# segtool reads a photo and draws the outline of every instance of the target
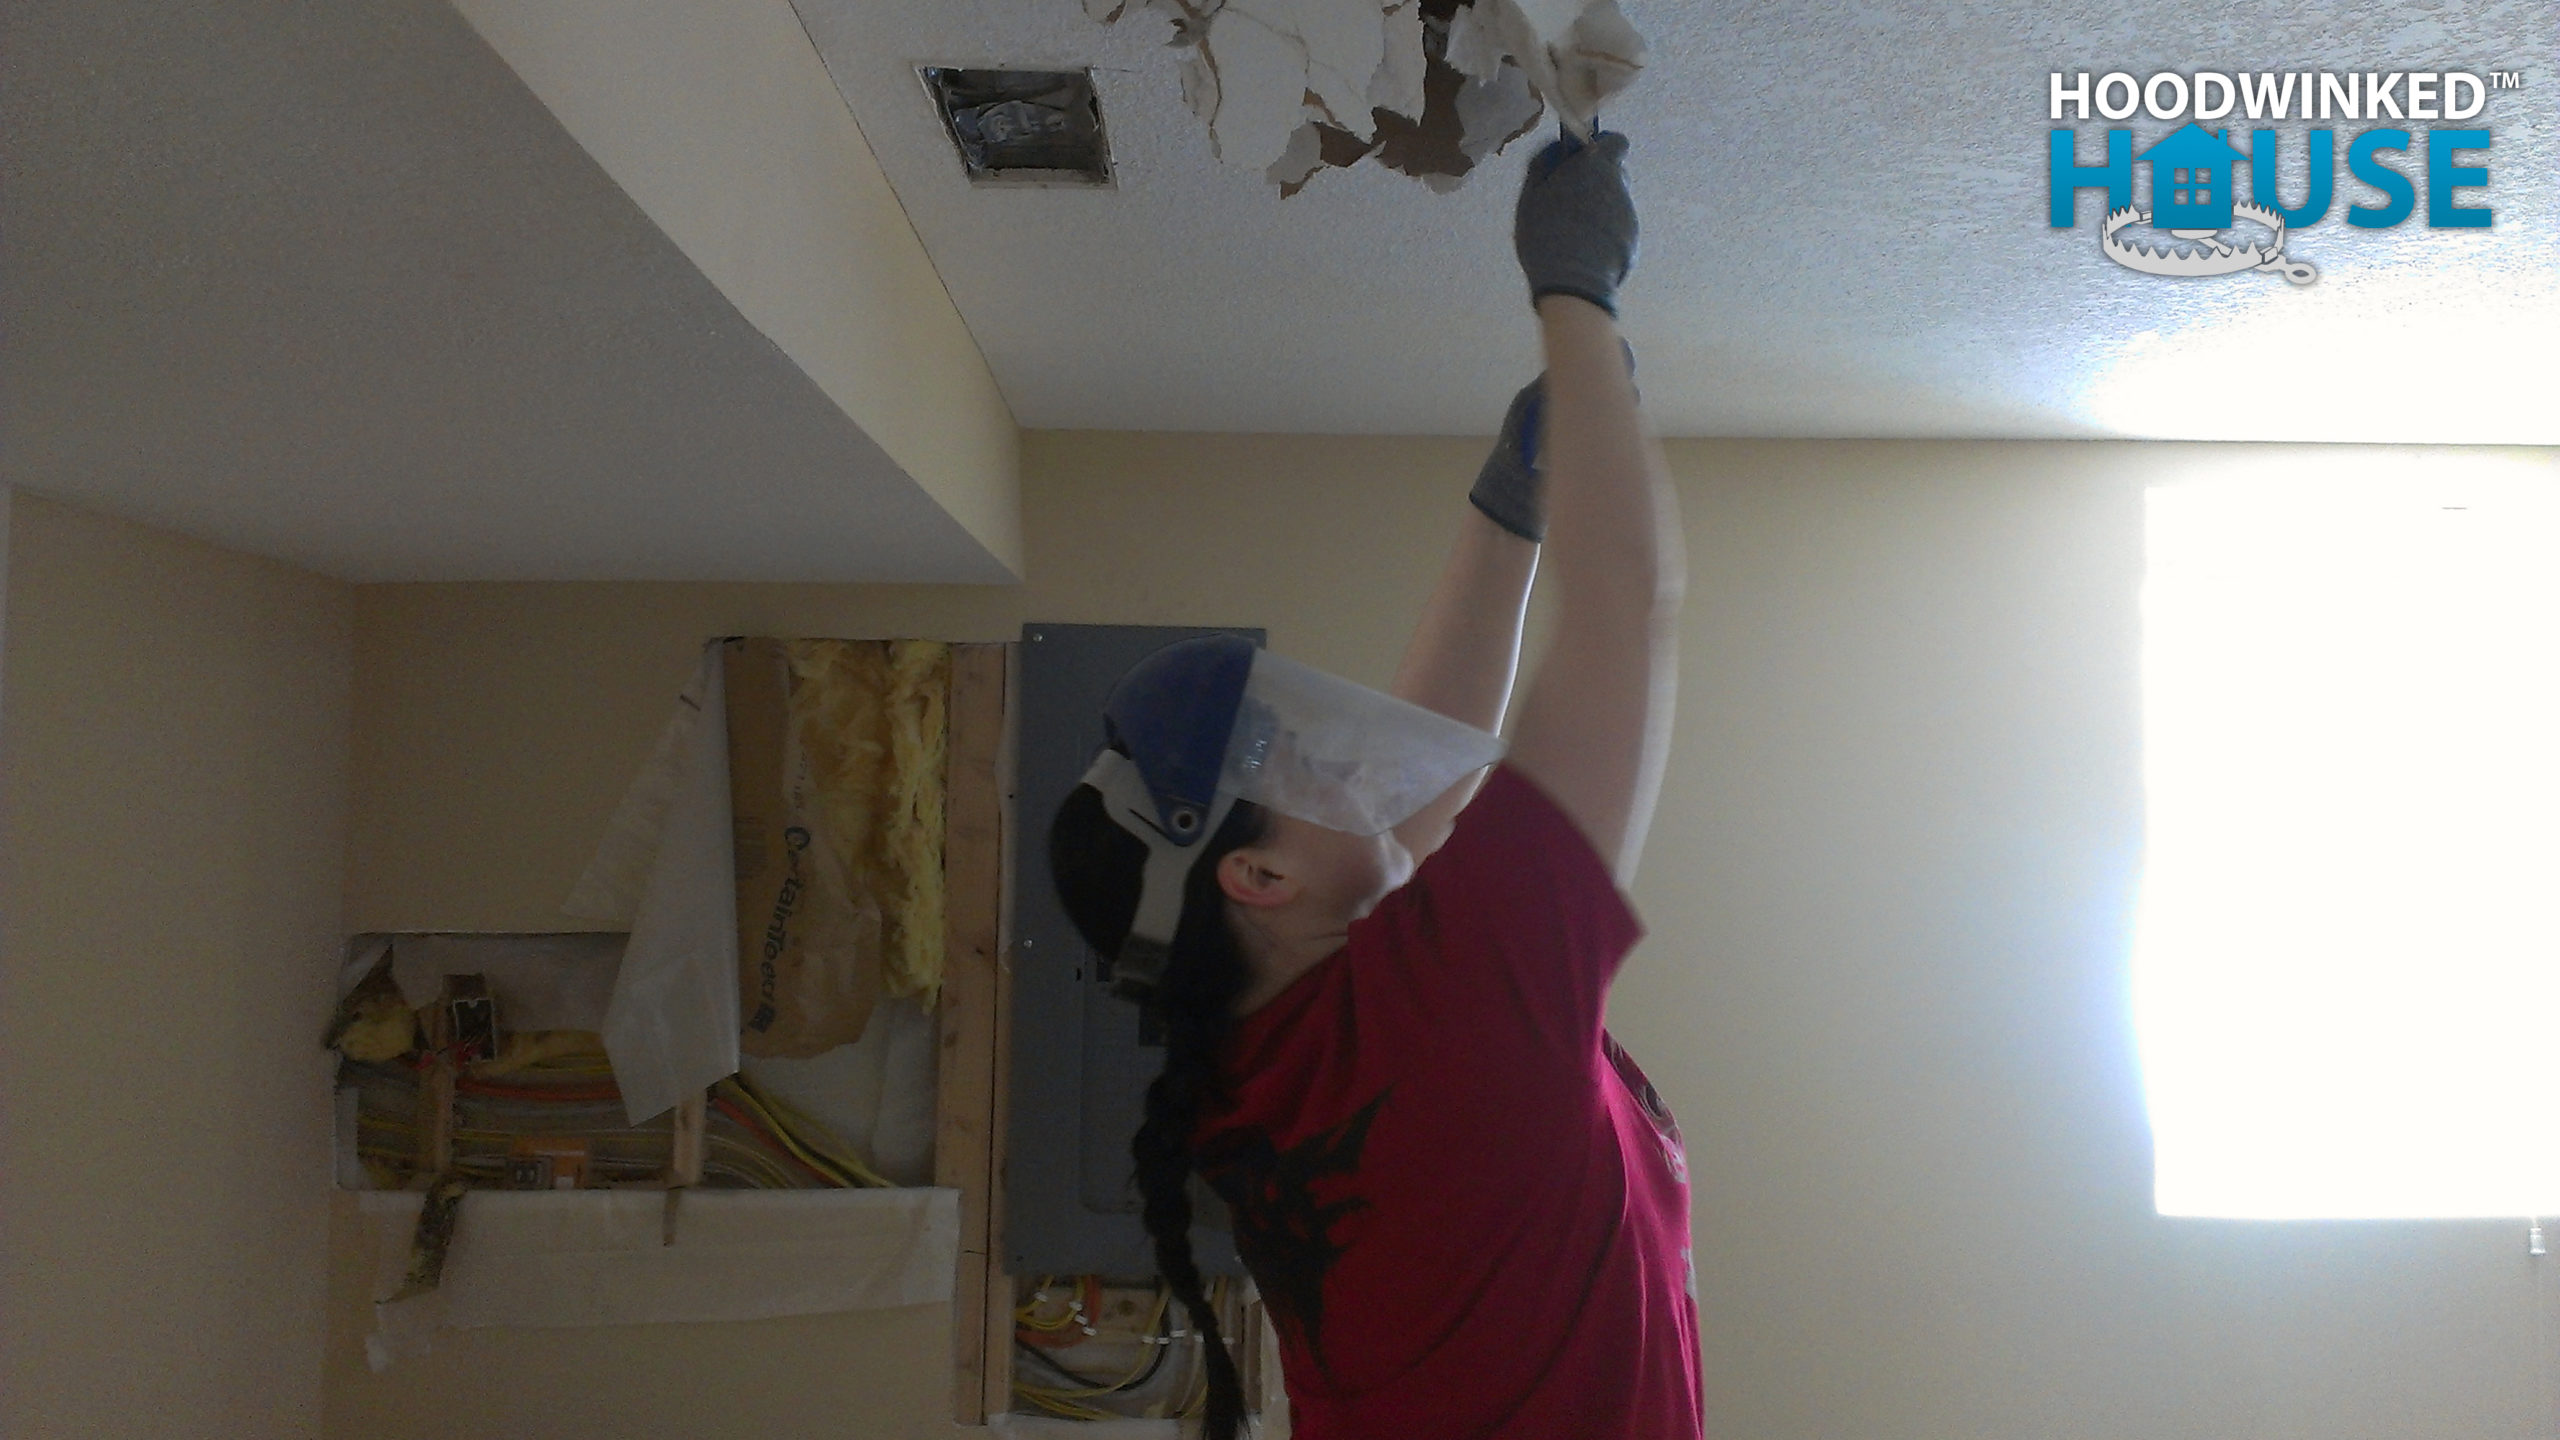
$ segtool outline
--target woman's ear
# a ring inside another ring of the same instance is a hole
[[[1231,901],[1251,907],[1267,908],[1285,904],[1297,898],[1303,889],[1302,883],[1280,869],[1281,857],[1262,846],[1247,846],[1228,852],[1218,862],[1217,877],[1221,890]]]

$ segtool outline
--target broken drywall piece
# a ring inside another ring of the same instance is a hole
[[[1229,4],[1214,14],[1199,49],[1217,84],[1210,121],[1214,149],[1221,160],[1242,168],[1264,170],[1281,156],[1301,116],[1308,77],[1307,47],[1296,37],[1276,29],[1260,15],[1240,4]]]
[[[1426,17],[1426,106],[1420,118],[1409,121],[1399,116],[1381,116],[1375,155],[1382,165],[1420,181],[1436,193],[1448,193],[1460,187],[1486,150],[1480,146],[1470,153],[1458,98],[1473,84],[1445,59],[1449,21],[1435,15]]]
[[[1281,157],[1266,170],[1266,178],[1281,188],[1284,196],[1294,194],[1324,164],[1322,128],[1318,122],[1307,121],[1291,134],[1288,144]]]
[[[1184,50],[1179,67],[1181,97],[1186,107],[1205,123],[1213,121],[1217,111],[1219,95],[1218,76],[1202,49],[1195,47]]]
[[[1587,137],[1601,105],[1630,85],[1645,63],[1647,51],[1642,39],[1613,0],[1480,0],[1471,9],[1482,23],[1501,34],[1504,50],[1521,66],[1542,98],[1555,107],[1563,124],[1575,134]]]
[[[1475,6],[1461,7],[1450,19],[1444,50],[1446,63],[1471,80],[1488,83],[1496,79],[1508,54],[1508,43],[1501,25]]]
[[[1421,0],[1406,0],[1386,10],[1381,61],[1369,83],[1367,99],[1372,107],[1411,119],[1420,119],[1425,105],[1424,77],[1427,69]]]
[[[1261,171],[1287,197],[1326,167],[1345,167],[1371,157],[1442,192],[1456,188],[1480,161],[1530,130],[1552,105],[1573,131],[1586,134],[1600,103],[1624,89],[1644,63],[1644,44],[1613,0],[1082,0],[1088,15],[1107,24],[1142,8],[1165,15],[1173,25],[1184,103],[1210,127],[1213,152],[1225,163]]]
[[[1309,118],[1332,124],[1367,139],[1374,133],[1367,90],[1383,59],[1386,30],[1379,0],[1228,0],[1229,7],[1245,6],[1267,14],[1277,29],[1284,23],[1306,49],[1305,97]]]
[[[1491,82],[1470,81],[1459,88],[1454,101],[1460,129],[1459,148],[1473,162],[1479,162],[1535,127],[1545,111],[1525,72],[1519,66],[1501,65]]]

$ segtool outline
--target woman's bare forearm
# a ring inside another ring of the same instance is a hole
[[[1460,532],[1405,653],[1393,686],[1394,695],[1480,729],[1500,730],[1516,678],[1527,601],[1537,564],[1538,546],[1501,528],[1470,505],[1463,514]],[[1440,845],[1481,777],[1472,777],[1398,827],[1397,836],[1418,861]]]
[[[1498,730],[1507,708],[1517,670],[1522,627],[1539,547],[1506,531],[1470,506],[1464,513],[1459,534],[1400,665],[1392,690],[1397,696],[1481,729]]]
[[[1570,296],[1548,296],[1537,306],[1548,363],[1547,470],[1548,532],[1546,561],[1556,596],[1556,637],[1522,704],[1512,758],[1564,807],[1624,882],[1632,875],[1659,788],[1676,683],[1676,621],[1685,570],[1675,506],[1658,449],[1645,430],[1614,322],[1604,310]]]

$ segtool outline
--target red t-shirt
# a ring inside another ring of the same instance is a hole
[[[1695,1440],[1702,1428],[1700,1361],[1689,1258],[1687,1171],[1678,1128],[1640,1070],[1603,1028],[1604,994],[1641,929],[1595,851],[1554,801],[1516,771],[1498,768],[1460,817],[1448,842],[1350,932],[1346,945],[1241,1024],[1227,1051],[1232,1102],[1205,1118],[1195,1138],[1202,1172],[1230,1205],[1240,1249],[1278,1328],[1294,1433],[1304,1440],[1412,1440],[1583,1437]]]

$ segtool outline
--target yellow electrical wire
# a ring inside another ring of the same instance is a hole
[[[818,1121],[740,1077],[732,1077],[724,1094],[772,1136],[786,1154],[840,1185],[883,1187],[891,1185]],[[721,1117],[714,1117],[705,1157],[752,1188],[797,1188],[806,1183],[785,1166],[785,1159]],[[378,1106],[363,1106],[358,1113],[358,1157],[396,1166],[407,1163],[417,1135],[417,1117],[385,1115]],[[483,1124],[457,1125],[453,1137],[459,1166],[503,1174],[507,1151],[520,1131]],[[607,1127],[541,1131],[589,1140],[595,1166],[638,1164],[635,1156],[613,1154],[616,1149],[643,1143],[650,1132]],[[611,1071],[601,1057],[570,1055],[547,1060],[517,1073],[516,1080]],[[496,1104],[536,1104],[540,1101],[505,1099]]]
[[[747,1112],[788,1152],[827,1179],[849,1186],[857,1184],[851,1175],[803,1145],[790,1131],[735,1075],[718,1082],[719,1091]]]
[[[1156,1361],[1152,1348],[1157,1342],[1156,1332],[1162,1324],[1171,1299],[1170,1289],[1160,1284],[1153,1310],[1137,1330],[1142,1342],[1141,1357],[1116,1384],[1086,1388],[1055,1387],[1016,1382],[1014,1391],[1048,1412],[1069,1418],[1105,1419],[1122,1417],[1082,1402],[1099,1397],[1125,1393],[1132,1388]],[[1042,1290],[1047,1288],[1050,1277],[1043,1277]]]
[[[1027,1387],[1017,1386],[1015,1392],[1045,1413],[1061,1418],[1092,1421],[1120,1418],[1098,1408],[1069,1401],[1052,1399]]]
[[[763,1119],[776,1138],[801,1159],[847,1184],[888,1189],[891,1184],[835,1139],[824,1126],[747,1080],[742,1074],[719,1082],[732,1088],[749,1109]]]
[[[1038,1296],[1049,1290],[1055,1281],[1055,1276],[1043,1275],[1034,1290],[1034,1298],[1016,1306],[1015,1315],[1018,1326],[1045,1332],[1064,1330],[1074,1323],[1080,1308],[1080,1298],[1070,1296],[1066,1309],[1053,1319],[1042,1318],[1038,1312],[1040,1302]]]

